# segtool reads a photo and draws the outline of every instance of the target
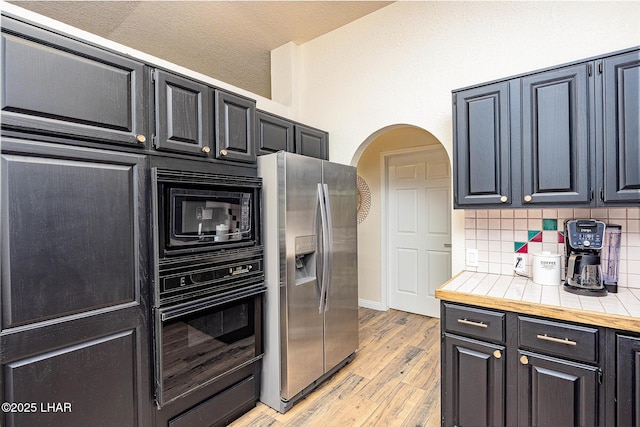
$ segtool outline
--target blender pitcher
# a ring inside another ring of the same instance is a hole
[[[620,254],[621,236],[621,225],[606,224],[604,242],[601,254],[601,266],[604,285],[608,292],[617,293],[617,288]]]

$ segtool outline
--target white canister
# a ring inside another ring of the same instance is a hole
[[[560,285],[561,281],[561,258],[560,254],[550,253],[552,252],[544,251],[539,254],[533,254],[533,264],[532,268],[533,272],[533,281],[538,284],[543,285]]]

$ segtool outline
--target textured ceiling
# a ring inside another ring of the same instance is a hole
[[[344,25],[391,3],[383,1],[132,1],[9,1],[16,5],[193,70],[265,97],[271,98],[270,69],[270,51],[290,41],[301,44]]]

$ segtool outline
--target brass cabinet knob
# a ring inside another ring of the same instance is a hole
[[[508,197],[503,195],[503,196],[500,197],[500,200],[502,203],[506,203],[508,201]]]
[[[136,136],[136,139],[138,143],[143,144],[146,142],[146,138],[145,135],[141,134],[140,134]]]
[[[209,153],[210,151],[210,147],[208,146],[203,146],[201,150],[201,151],[205,153]]]
[[[228,152],[226,149],[222,149],[221,151],[220,149],[220,155],[223,156],[227,156]]]
[[[530,195],[525,195],[524,197],[524,201],[527,202],[531,202],[532,198],[532,196]]]
[[[524,365],[527,365],[529,362],[528,358],[526,358],[528,357],[524,355],[520,357],[520,363]]]
[[[496,359],[500,359],[501,358],[501,354],[500,350],[495,350],[493,353],[493,354]]]

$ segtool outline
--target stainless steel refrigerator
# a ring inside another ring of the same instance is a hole
[[[354,358],[358,345],[357,218],[356,168],[290,153],[279,152],[258,158],[258,173],[263,179],[263,238],[265,249],[265,274],[267,285],[265,303],[264,346],[260,401],[283,413],[318,384]]]

